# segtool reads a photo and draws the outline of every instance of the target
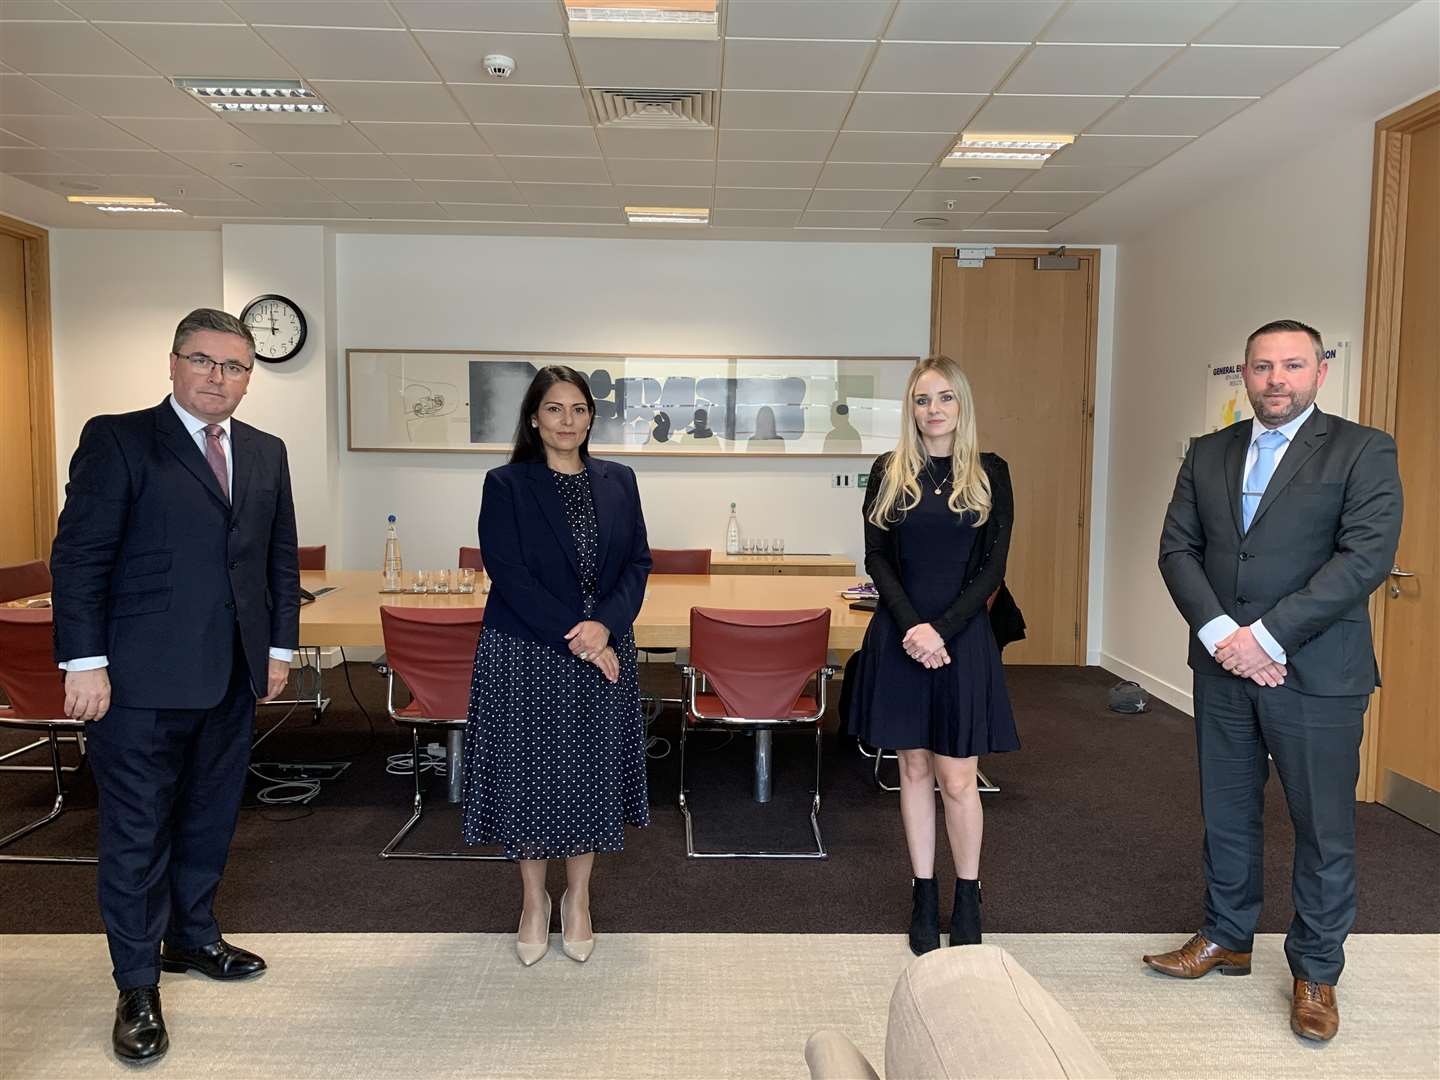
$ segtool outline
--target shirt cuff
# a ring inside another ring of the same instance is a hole
[[[1258,644],[1262,647],[1275,663],[1283,665],[1287,663],[1287,653],[1273,637],[1263,625],[1263,620],[1257,620],[1250,628],[1253,636]]]
[[[269,647],[269,658],[271,659],[289,663],[293,660],[294,650],[275,647]]]
[[[1227,637],[1240,627],[1235,620],[1227,615],[1220,615],[1208,622],[1197,631],[1197,637],[1204,646],[1209,654],[1213,657],[1217,649],[1219,642]]]
[[[86,657],[59,662],[58,666],[62,670],[74,672],[93,670],[108,667],[108,657],[103,655]]]

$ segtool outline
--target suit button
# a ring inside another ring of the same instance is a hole
[[[1244,605],[1249,603],[1248,598],[1241,596],[1236,599],[1237,604]]]
[[[1239,557],[1240,561],[1245,561],[1250,558],[1249,554],[1245,552],[1240,552]]]
[[[239,531],[238,524],[232,524],[230,528],[230,532],[234,533]]]
[[[233,561],[233,560],[229,562],[229,569],[233,571],[238,568],[238,561]]]
[[[235,605],[234,605],[233,601],[226,601],[223,606],[228,610],[233,610]]]

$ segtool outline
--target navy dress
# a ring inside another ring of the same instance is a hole
[[[974,527],[974,513],[955,514],[947,504],[951,486],[946,479],[938,496],[922,471],[920,503],[886,531],[867,523],[867,566],[882,596],[866,633],[852,688],[850,730],[867,744],[885,749],[926,749],[941,755],[961,758],[1019,749],[1019,740],[1005,684],[999,650],[984,603],[951,630],[943,618],[965,589],[988,573],[998,584],[1008,543],[1009,485],[991,480],[996,503],[991,512],[1005,520],[1004,543],[988,553],[975,550],[988,530]],[[930,671],[907,655],[901,641],[909,626],[930,621],[942,635],[952,663]],[[948,478],[949,461],[932,458],[927,464],[932,476]],[[872,472],[869,491],[877,492],[884,458]],[[986,454],[988,472],[999,459]]]
[[[463,839],[475,845],[501,845],[509,859],[546,859],[623,850],[624,825],[644,826],[649,824],[644,741],[633,630],[609,642],[620,662],[619,682],[611,684],[596,666],[552,645],[515,637],[486,625],[477,648],[465,738]],[[550,471],[566,510],[578,557],[585,619],[594,615],[598,529],[588,469],[572,475]]]

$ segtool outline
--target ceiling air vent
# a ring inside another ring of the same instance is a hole
[[[713,90],[594,89],[589,91],[598,117],[599,126],[638,129],[677,129],[710,128],[715,127],[717,92]]]

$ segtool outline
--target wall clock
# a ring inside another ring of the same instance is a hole
[[[255,339],[257,359],[270,363],[280,363],[293,358],[303,348],[307,335],[306,320],[298,305],[287,297],[276,294],[265,294],[251,301],[241,313],[241,320],[250,330]]]

